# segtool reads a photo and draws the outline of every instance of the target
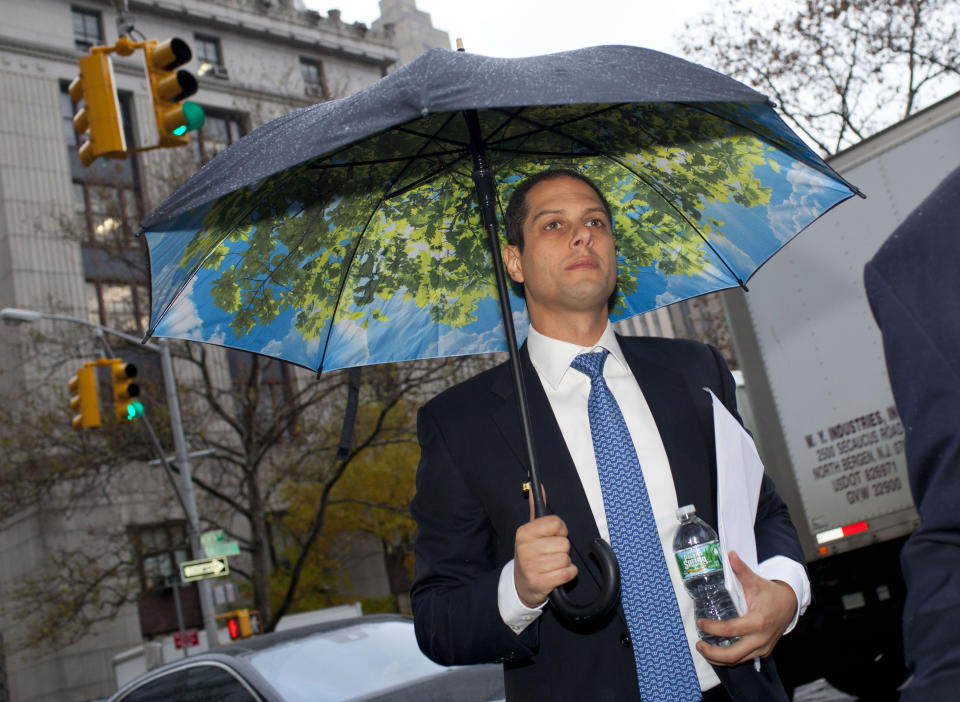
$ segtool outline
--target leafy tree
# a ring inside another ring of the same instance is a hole
[[[796,0],[765,5],[724,0],[712,11],[688,23],[680,39],[685,54],[749,84],[770,96],[788,121],[825,154],[835,153],[960,88],[960,6],[952,0]]]
[[[412,551],[416,528],[408,509],[413,493],[419,450],[414,435],[401,431],[395,440],[369,449],[360,456],[330,494],[326,525],[317,553],[310,565],[318,575],[311,580],[311,593],[303,593],[300,605],[327,606],[355,600],[357,596],[345,581],[338,559],[358,548],[365,548],[373,541],[381,546],[391,593],[390,610],[399,612],[406,605],[403,596],[408,592],[413,570]],[[282,516],[283,527],[293,538],[293,543],[298,544],[306,531],[319,497],[319,485],[290,494],[288,511]],[[401,400],[391,421],[407,427],[414,427],[416,405]],[[367,411],[358,418],[359,427],[367,425],[372,418]],[[282,567],[275,579],[281,586],[285,582]],[[294,559],[288,555],[286,561],[291,564]],[[282,590],[274,594],[278,600]]]
[[[310,608],[316,592],[326,590],[335,598],[337,582],[328,576],[325,551],[333,542],[326,527],[332,492],[346,476],[350,498],[373,503],[384,501],[392,470],[409,472],[416,462],[415,407],[443,387],[478,370],[487,361],[475,358],[427,361],[367,368],[362,373],[358,418],[351,446],[340,446],[348,373],[340,372],[317,377],[305,374],[289,385],[270,384],[279,362],[251,355],[235,371],[232,384],[217,378],[224,370],[206,345],[179,343],[176,354],[185,426],[190,449],[214,449],[215,455],[193,462],[202,530],[222,528],[241,542],[242,557],[231,562],[231,573],[247,580],[251,598],[269,630],[285,612]],[[72,429],[65,393],[51,401],[0,402],[0,449],[5,453],[0,469],[0,521],[33,508],[47,510],[70,523],[71,513],[131,497],[152,502],[157,520],[183,516],[162,471],[139,462],[155,457],[139,424],[116,426],[108,420],[109,403],[104,403],[104,426],[79,432]],[[46,567],[20,580],[4,605],[28,626],[28,643],[60,646],[80,639],[94,624],[111,618],[139,596],[139,563],[124,524],[117,528],[92,527],[79,542],[52,548]],[[171,445],[163,406],[148,382],[144,390],[149,416],[167,448]],[[299,514],[295,539],[283,539],[277,522],[292,512]],[[355,512],[336,516],[333,532],[349,530]],[[387,463],[379,460],[387,447],[403,447],[403,458]],[[402,491],[389,495],[396,510],[405,510],[409,495]],[[353,470],[375,471],[375,480],[351,479]],[[287,562],[278,563],[274,555],[284,548]],[[357,522],[356,529],[370,528],[370,523]],[[57,344],[46,338],[40,348]]]
[[[301,580],[309,570],[311,551],[324,529],[331,492],[356,461],[379,446],[415,441],[415,426],[396,408],[403,403],[419,404],[438,389],[454,382],[477,363],[474,359],[437,360],[368,368],[364,373],[361,407],[353,445],[341,448],[342,410],[347,382],[345,372],[311,380],[276,406],[264,402],[265,385],[257,379],[265,360],[250,355],[250,370],[242,387],[229,391],[217,390],[210,380],[206,346],[188,345],[188,359],[200,369],[204,383],[188,393],[202,393],[203,401],[197,404],[231,429],[227,433],[198,418],[197,443],[216,448],[220,463],[214,471],[197,472],[197,486],[248,526],[249,531],[242,547],[251,554],[250,578],[255,608],[259,609],[268,629],[295,604]],[[270,554],[276,550],[268,525],[272,513],[289,510],[295,497],[306,510],[287,565],[278,576]],[[276,607],[270,593],[271,581],[281,594]],[[231,406],[239,401],[240,411]]]

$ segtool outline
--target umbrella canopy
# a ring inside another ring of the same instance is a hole
[[[151,335],[204,341],[272,356],[315,370],[421,358],[496,351],[507,349],[490,247],[486,244],[472,175],[478,135],[501,202],[506,202],[517,182],[541,169],[559,166],[576,169],[596,182],[611,202],[620,280],[611,319],[620,319],[702,293],[744,284],[762,263],[823,212],[857,192],[786,128],[764,96],[709,69],[655,51],[612,45],[525,59],[497,59],[435,48],[357,95],[299,110],[257,129],[201,169],[144,221],[152,276]],[[521,336],[527,324],[521,292],[513,289],[509,305]],[[466,113],[476,115],[473,152]]]

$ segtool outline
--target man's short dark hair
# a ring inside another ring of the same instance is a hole
[[[565,168],[554,168],[545,170],[528,177],[515,188],[505,211],[505,225],[508,244],[516,246],[522,252],[524,244],[523,229],[523,224],[529,213],[526,198],[528,191],[539,183],[564,177],[577,179],[589,185],[597,195],[602,203],[612,227],[612,215],[610,206],[607,200],[596,184],[586,176],[574,170]]]

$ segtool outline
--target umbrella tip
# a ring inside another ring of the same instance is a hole
[[[459,52],[465,52],[464,44],[462,38],[457,37],[456,41],[456,45],[458,53]]]

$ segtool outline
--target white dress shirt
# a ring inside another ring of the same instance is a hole
[[[586,375],[569,366],[578,354],[605,349],[609,352],[602,375],[620,407],[633,441],[649,495],[666,562],[680,610],[686,635],[702,690],[713,688],[720,682],[713,668],[694,647],[699,638],[695,624],[693,600],[685,590],[673,552],[672,543],[679,523],[676,517],[677,497],[666,452],[651,411],[616,339],[610,322],[594,347],[584,347],[543,336],[531,326],[527,339],[528,350],[577,471],[601,537],[609,542],[609,534],[589,423],[587,405],[591,382]],[[502,570],[498,589],[498,604],[502,620],[519,634],[540,615],[543,604],[536,608],[528,608],[520,600],[515,587],[512,559]],[[782,580],[792,587],[801,605],[787,631],[793,628],[799,614],[809,601],[809,585],[802,565],[780,555],[759,564],[759,574],[768,579]],[[549,502],[550,485],[544,485]]]

